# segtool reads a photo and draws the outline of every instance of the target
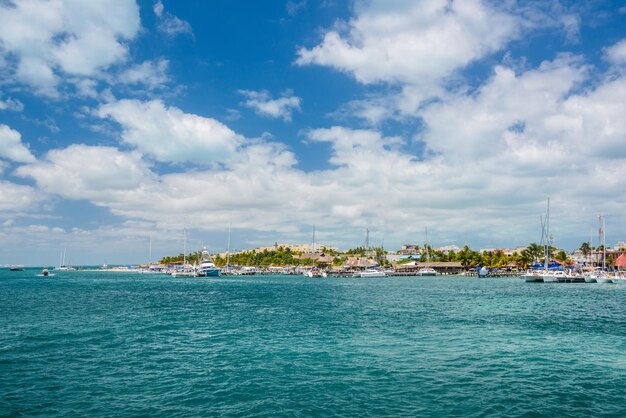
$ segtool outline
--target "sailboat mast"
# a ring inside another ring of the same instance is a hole
[[[183,268],[186,264],[186,230],[184,227],[183,232]]]
[[[226,269],[228,273],[229,265],[230,248],[231,242],[231,224],[229,224],[228,237],[227,250]]]
[[[425,227],[425,238],[426,244],[425,242],[426,256],[426,266],[428,269],[429,265],[429,251],[428,238],[427,227]]]
[[[151,235],[149,235],[149,255],[148,264],[149,266],[152,265],[152,242]]]
[[[366,258],[369,258],[369,252],[370,254],[369,245],[369,230],[370,229],[366,228],[366,239],[365,243],[366,253]]]
[[[547,272],[550,264],[550,221],[550,198],[548,198],[548,208],[546,211],[545,229],[546,243],[544,250],[544,258],[545,256],[544,264],[544,268]]]
[[[599,245],[602,245],[602,271],[606,270],[606,249],[605,226],[605,221],[603,216],[599,214]]]
[[[312,244],[312,252],[315,253],[316,251],[316,239],[315,234],[316,230],[315,229],[315,225],[313,225],[313,229]]]

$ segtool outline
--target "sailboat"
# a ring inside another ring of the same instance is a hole
[[[417,273],[417,276],[436,276],[438,272],[431,267],[430,268],[429,255],[428,237],[427,230],[427,226],[425,229],[425,237],[426,241],[425,245],[426,253],[426,266],[419,269]]]
[[[327,272],[323,270],[316,266],[312,268],[307,270],[302,274],[306,277],[313,278],[327,277]],[[316,233],[315,225],[313,225],[312,248],[311,252],[315,254],[317,249],[316,246],[316,242],[315,231]]]
[[[544,257],[544,270],[542,274],[543,282],[559,282],[559,277],[563,275],[562,272],[558,274],[554,271],[551,272],[549,269],[550,251],[550,247],[552,246],[552,237],[550,234],[550,200],[548,197],[547,210],[546,215],[544,223],[545,234]]]
[[[74,271],[77,269],[76,268],[69,266],[65,265],[66,251],[67,248],[65,247],[61,256],[60,260],[60,264],[59,266],[54,268],[55,271]]]
[[[547,210],[545,218],[541,217],[540,218],[542,234],[540,244],[543,244],[544,250],[544,267],[543,271],[534,270],[530,270],[520,277],[527,282],[558,282],[559,275],[555,274],[550,274],[549,269],[549,251],[551,243],[551,238],[549,232],[549,218],[550,200],[548,197]]]
[[[226,259],[225,274],[228,275],[230,274],[230,266],[229,264],[230,260],[230,256],[231,236],[231,224],[229,224],[228,234],[227,251]]]
[[[183,263],[181,269],[174,269],[171,273],[171,277],[197,277],[198,275],[195,266],[187,265],[186,254],[186,230],[184,227],[183,232]]]
[[[365,270],[358,272],[354,273],[353,277],[371,278],[372,277],[386,277],[387,275],[384,270],[377,266],[366,266]],[[365,246],[366,250],[365,254],[366,264],[367,264],[370,255],[369,236],[369,229],[366,229],[366,237]]]
[[[598,283],[613,283],[613,278],[609,276],[609,275],[606,269],[606,250],[605,227],[605,221],[603,216],[599,214],[598,218],[599,222],[599,237],[598,244],[602,246],[603,249],[602,254],[602,266],[601,270],[593,272],[592,276],[596,281]]]
[[[163,273],[158,266],[154,266],[152,263],[152,239],[150,234],[149,239],[149,250],[147,268],[143,268],[137,271],[140,273],[143,274],[161,274]]]

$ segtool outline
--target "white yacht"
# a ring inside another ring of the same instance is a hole
[[[201,253],[201,258],[199,267],[197,269],[197,275],[201,277],[215,277],[220,276],[220,269],[216,266],[207,249],[204,247]]]
[[[379,268],[367,268],[363,271],[357,272],[353,274],[353,277],[369,278],[374,277],[386,277],[387,275],[384,270],[383,270]]]
[[[554,270],[556,271],[547,271],[549,272],[543,274],[543,282],[555,282],[571,280],[575,278],[576,277],[564,271]]]
[[[543,282],[543,276],[540,271],[534,270],[528,270],[525,274],[521,276],[525,281],[526,282]]]

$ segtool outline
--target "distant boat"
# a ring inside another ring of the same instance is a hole
[[[49,270],[44,268],[41,273],[41,275],[45,276],[49,276]]]
[[[24,268],[19,266],[11,266],[9,269],[9,271],[24,271]]]
[[[221,269],[216,266],[208,250],[204,247],[201,253],[201,258],[199,267],[197,269],[197,275],[201,277],[215,277],[220,276]]]
[[[65,247],[61,257],[60,264],[60,265],[53,270],[58,271],[74,271],[77,269],[76,268],[69,266],[65,265],[66,249],[66,247]]]
[[[378,277],[386,277],[387,275],[385,271],[379,268],[374,267],[370,267],[362,271],[354,273],[353,277],[367,278]]]
[[[313,268],[304,272],[304,276],[311,278],[327,277],[327,273],[324,271],[318,268]]]

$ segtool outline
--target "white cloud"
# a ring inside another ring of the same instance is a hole
[[[563,100],[578,83],[585,79],[586,69],[576,58],[565,56],[553,62],[545,62],[537,69],[518,75],[512,69],[502,66],[496,67],[492,78],[482,86],[476,95],[468,96],[451,94],[441,101],[433,104],[419,113],[427,124],[426,142],[430,149],[454,161],[494,154],[506,150],[507,144],[503,139],[505,135],[520,137],[513,132],[516,124],[524,126],[525,136],[532,132],[548,132],[548,118],[557,115],[563,111]],[[543,141],[548,141],[551,136],[560,132],[550,132]]]
[[[32,209],[43,199],[42,193],[29,186],[21,185],[2,180],[0,180],[0,212],[19,212],[23,212]]]
[[[243,138],[215,119],[207,118],[192,114],[188,114],[175,107],[167,107],[159,100],[144,102],[133,100],[123,100],[102,105],[98,111],[98,115],[103,118],[109,118],[122,125],[122,138],[124,142],[151,156],[158,161],[178,163],[188,162],[205,164],[224,161],[232,156],[242,142]]]
[[[154,3],[153,10],[159,21],[158,26],[159,30],[171,36],[175,36],[181,34],[188,34],[193,36],[193,31],[191,25],[186,21],[179,18],[164,10],[164,6],[161,0]]]
[[[460,68],[502,48],[508,42],[519,35],[519,21],[510,15],[491,9],[479,0],[451,2],[443,0],[401,1],[391,2],[377,0],[357,3],[357,15],[347,25],[347,31],[333,30],[326,33],[321,44],[311,49],[301,48],[298,52],[297,65],[315,64],[333,67],[353,75],[360,82],[367,84],[381,82],[398,82],[424,86],[426,95],[432,94],[431,88]]]
[[[609,47],[604,50],[606,59],[611,63],[615,65],[624,66],[626,65],[626,39],[624,39]]]
[[[291,121],[293,110],[300,110],[301,98],[293,95],[291,91],[287,91],[279,99],[273,99],[268,91],[263,90],[259,91],[242,90],[238,91],[248,99],[241,105],[254,109],[257,114],[268,117],[277,118],[281,118],[287,122]]]
[[[168,81],[167,71],[169,63],[169,61],[165,59],[161,59],[157,61],[148,61],[132,66],[121,73],[117,78],[118,81],[128,84],[143,84],[151,88],[155,88],[160,86]]]
[[[63,149],[49,151],[42,160],[32,164],[19,167],[15,173],[21,176],[33,178],[39,188],[49,193],[53,193],[71,199],[88,199],[97,204],[104,202],[115,202],[123,192],[135,192],[154,181],[154,177],[148,166],[137,152],[125,153],[111,147],[100,147],[81,145],[76,144]]]
[[[26,163],[33,162],[36,160],[27,147],[21,141],[21,134],[8,126],[0,123],[0,158],[4,158],[21,163]]]
[[[124,61],[127,56],[127,47],[125,42],[134,38],[140,28],[139,11],[136,3],[132,0],[121,0],[109,1],[97,0],[86,2],[78,0],[26,0],[21,2],[0,4],[0,49],[5,60],[11,59],[15,61],[14,77],[19,81],[35,87],[39,93],[52,96],[57,95],[57,86],[62,76],[95,76],[112,65]]]
[[[8,110],[17,112],[21,112],[24,110],[24,106],[22,102],[21,101],[17,99],[13,99],[9,97],[10,98],[8,98],[4,100],[0,99],[0,110]]]

